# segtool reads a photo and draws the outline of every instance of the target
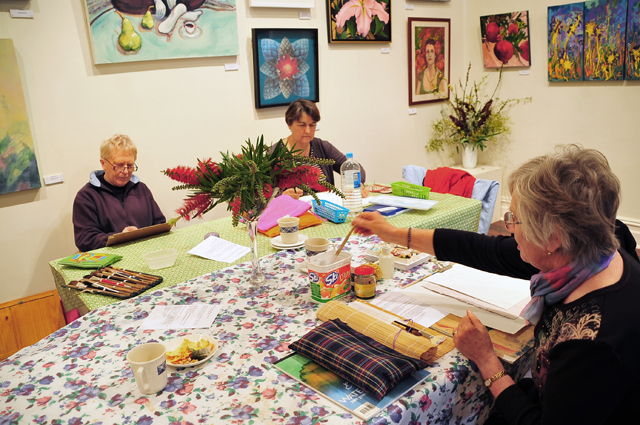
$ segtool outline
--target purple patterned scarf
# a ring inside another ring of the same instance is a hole
[[[602,254],[599,261],[591,263],[583,264],[575,260],[566,265],[545,273],[542,272],[535,275],[531,278],[530,288],[532,299],[525,307],[519,315],[534,325],[538,323],[546,306],[551,306],[562,300],[584,282],[601,271],[608,267],[616,252],[610,255]]]

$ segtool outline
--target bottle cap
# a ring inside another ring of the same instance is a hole
[[[391,249],[388,245],[384,245],[382,248],[382,253],[386,255],[389,255],[391,250]]]
[[[346,158],[348,159],[353,158],[353,154],[351,153],[346,153]]]
[[[361,265],[357,267],[354,269],[355,274],[362,275],[367,275],[375,273],[375,269],[371,266],[367,265]]]

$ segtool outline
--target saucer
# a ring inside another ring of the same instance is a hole
[[[274,237],[271,241],[272,247],[276,249],[293,249],[303,247],[306,239],[308,239],[308,236],[299,233],[298,241],[294,243],[290,244],[286,244],[282,242],[281,236]]]
[[[217,341],[210,336],[201,334],[188,334],[181,337],[176,338],[162,343],[165,347],[166,352],[174,351],[174,350],[178,349],[184,340],[188,340],[193,342],[197,342],[203,339],[207,340],[213,347],[210,354],[205,358],[196,362],[192,363],[184,364],[174,364],[168,360],[166,361],[167,365],[175,367],[190,367],[197,366],[204,363],[210,359],[216,351],[218,346]]]

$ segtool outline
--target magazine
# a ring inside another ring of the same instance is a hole
[[[367,420],[375,416],[382,410],[405,394],[427,378],[431,373],[425,369],[419,370],[399,384],[380,401],[337,375],[314,362],[301,354],[293,353],[275,362],[274,366],[304,385],[313,389],[319,394],[349,411],[361,419]]]

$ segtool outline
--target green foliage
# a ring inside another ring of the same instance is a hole
[[[476,149],[482,150],[499,135],[508,135],[510,131],[510,120],[506,113],[508,107],[520,103],[530,102],[532,98],[500,100],[496,95],[500,85],[502,74],[502,69],[500,69],[499,79],[490,97],[482,94],[482,89],[486,82],[488,75],[483,76],[480,80],[469,85],[469,74],[471,65],[469,65],[464,84],[460,80],[457,88],[449,87],[453,94],[453,100],[448,99],[442,109],[440,118],[431,124],[433,133],[426,146],[427,152],[444,150],[446,146],[455,146],[457,151],[462,146],[469,144]],[[462,90],[461,96],[458,90]]]

